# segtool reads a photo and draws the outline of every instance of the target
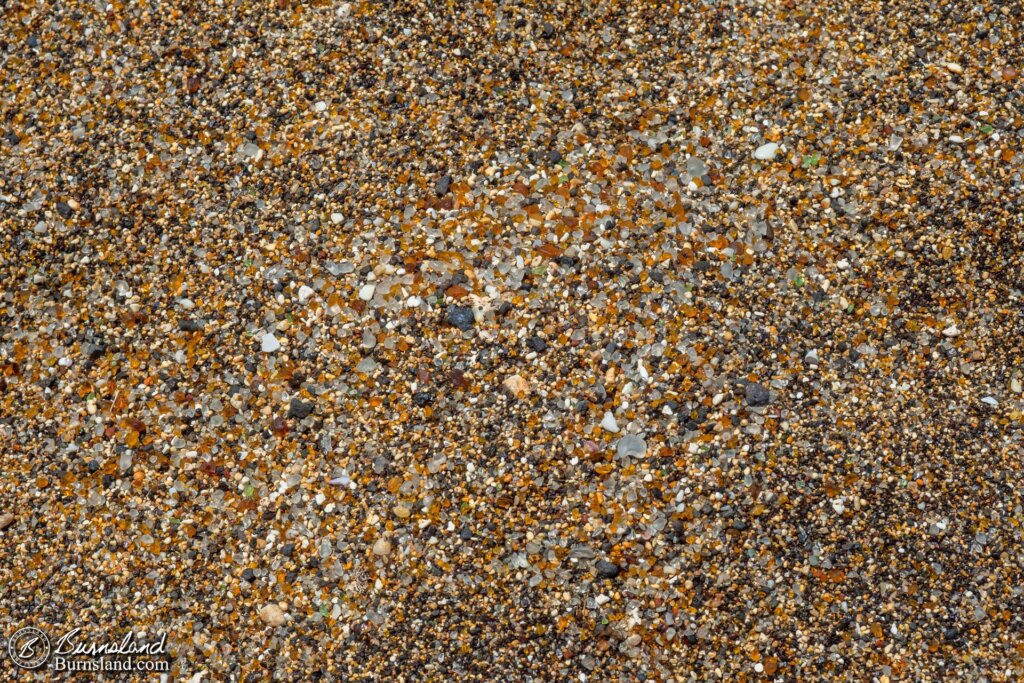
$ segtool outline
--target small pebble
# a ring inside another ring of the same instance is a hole
[[[435,186],[435,193],[437,197],[442,197],[448,193],[451,185],[452,180],[451,176],[447,174],[439,178]]]
[[[597,556],[595,552],[591,547],[584,545],[578,544],[573,546],[570,552],[570,557],[577,559],[593,559]]]
[[[265,333],[261,340],[261,349],[263,353],[272,353],[281,349],[281,345],[272,333]]]
[[[647,445],[645,440],[635,435],[624,435],[619,439],[616,445],[616,454],[618,458],[627,457],[643,458],[647,452]]]
[[[266,605],[259,611],[259,615],[263,622],[272,627],[278,627],[284,625],[287,620],[285,612],[276,604],[271,603]]]
[[[510,394],[514,396],[521,397],[529,394],[531,390],[531,386],[524,378],[519,375],[513,375],[503,380],[503,388]]]
[[[359,290],[358,295],[359,299],[365,301],[369,301],[373,298],[376,291],[377,285],[373,283],[369,283],[362,286]]]
[[[771,400],[771,395],[768,389],[759,383],[751,382],[746,385],[745,396],[747,404],[753,407],[760,407],[768,405]]]
[[[762,160],[770,160],[774,159],[780,147],[775,143],[767,143],[762,145],[755,150],[753,155],[755,159]]]
[[[598,560],[596,566],[598,578],[607,579],[616,578],[621,572],[620,568],[617,564],[604,560]]]
[[[446,320],[449,324],[461,330],[466,331],[471,330],[476,320],[472,308],[464,306],[450,306],[447,311]]]
[[[304,419],[312,413],[315,407],[314,403],[308,403],[296,398],[292,398],[289,405],[288,417],[296,419]]]
[[[693,177],[700,177],[704,175],[708,172],[708,167],[704,161],[696,157],[690,156],[686,161],[686,170],[689,175]]]
[[[545,340],[538,336],[534,335],[527,340],[527,346],[532,350],[538,353],[546,352],[549,347],[548,343]]]

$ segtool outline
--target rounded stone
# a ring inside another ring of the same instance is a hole
[[[264,623],[275,628],[284,625],[287,620],[286,613],[276,604],[271,603],[264,606],[259,612],[259,616]]]
[[[616,445],[616,453],[617,457],[644,457],[647,452],[647,445],[645,440],[635,435],[625,435],[619,439]]]

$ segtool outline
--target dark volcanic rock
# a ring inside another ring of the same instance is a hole
[[[435,186],[435,193],[438,197],[442,197],[449,192],[452,180],[452,176],[447,174],[439,178]]]
[[[621,570],[619,566],[614,563],[604,560],[599,560],[596,564],[597,574],[599,578],[606,579],[616,578],[620,574]]]
[[[762,385],[757,383],[751,382],[746,386],[745,395],[747,404],[754,407],[761,407],[769,404],[771,397],[769,390]]]
[[[308,403],[294,397],[291,401],[289,406],[288,417],[299,419],[303,419],[308,416],[313,412],[315,405],[312,403]]]
[[[472,328],[475,322],[475,318],[472,309],[466,306],[450,306],[447,311],[446,320],[449,324],[462,330],[466,331]]]

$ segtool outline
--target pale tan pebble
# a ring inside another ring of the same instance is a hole
[[[263,607],[259,613],[260,618],[267,624],[273,627],[279,627],[286,623],[287,618],[285,613],[278,605],[271,603]]]
[[[521,376],[517,374],[505,379],[502,384],[505,390],[511,394],[517,396],[523,396],[528,395],[531,391],[531,387],[528,381]]]

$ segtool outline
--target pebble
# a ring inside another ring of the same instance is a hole
[[[641,458],[647,455],[647,444],[645,440],[635,435],[625,435],[618,440],[616,447],[616,454],[618,458],[629,457]]]
[[[775,143],[765,143],[755,150],[753,155],[755,159],[762,160],[773,160],[779,150],[779,145]]]
[[[8,512],[6,513],[0,514],[0,530],[3,530],[7,528],[12,525],[15,519],[15,514]]]
[[[746,385],[745,396],[747,404],[754,407],[760,407],[768,405],[771,400],[771,395],[768,389],[759,383],[751,382]]]
[[[619,427],[615,416],[610,412],[606,412],[600,424],[601,428],[608,432],[615,433],[619,433]]]
[[[598,578],[605,579],[610,579],[618,577],[621,571],[620,567],[616,564],[605,560],[598,560],[596,566]]]
[[[307,285],[302,285],[298,291],[298,299],[300,303],[304,304],[315,294],[315,290]]]
[[[392,547],[390,542],[383,538],[379,538],[374,544],[372,549],[374,554],[378,556],[387,556],[391,553]]]
[[[262,159],[265,153],[259,146],[251,142],[247,142],[239,146],[239,155],[241,159],[246,161],[251,160],[259,162]]]
[[[286,613],[277,605],[272,603],[266,605],[259,611],[259,615],[263,622],[272,627],[279,627],[285,624],[287,620]]]
[[[538,353],[542,353],[548,350],[549,346],[546,341],[537,335],[532,335],[527,341],[527,347]]]
[[[297,398],[292,398],[289,404],[288,417],[298,419],[303,419],[309,416],[314,410],[315,404],[305,402]]]
[[[261,351],[264,353],[272,353],[281,349],[281,345],[273,334],[268,332],[263,335],[261,341]]]
[[[686,161],[686,172],[692,177],[701,177],[708,173],[708,167],[704,161],[696,157],[691,156]]]
[[[326,266],[327,270],[331,275],[336,276],[347,274],[354,271],[354,265],[350,262],[347,261],[343,262],[329,262]]]
[[[451,325],[461,330],[466,331],[471,330],[476,321],[472,308],[465,306],[449,306],[446,315],[446,321]]]
[[[573,546],[570,552],[570,557],[576,559],[583,559],[588,560],[596,558],[596,552],[590,547],[582,544],[578,544]]]
[[[527,395],[531,392],[531,386],[524,378],[517,374],[506,378],[503,382],[503,388],[510,394],[514,396],[521,397]]]
[[[435,186],[435,192],[436,196],[441,197],[448,194],[452,180],[451,176],[447,174],[439,178]]]
[[[373,299],[377,286],[375,283],[369,283],[362,286],[359,290],[358,295],[359,299],[366,301]]]

